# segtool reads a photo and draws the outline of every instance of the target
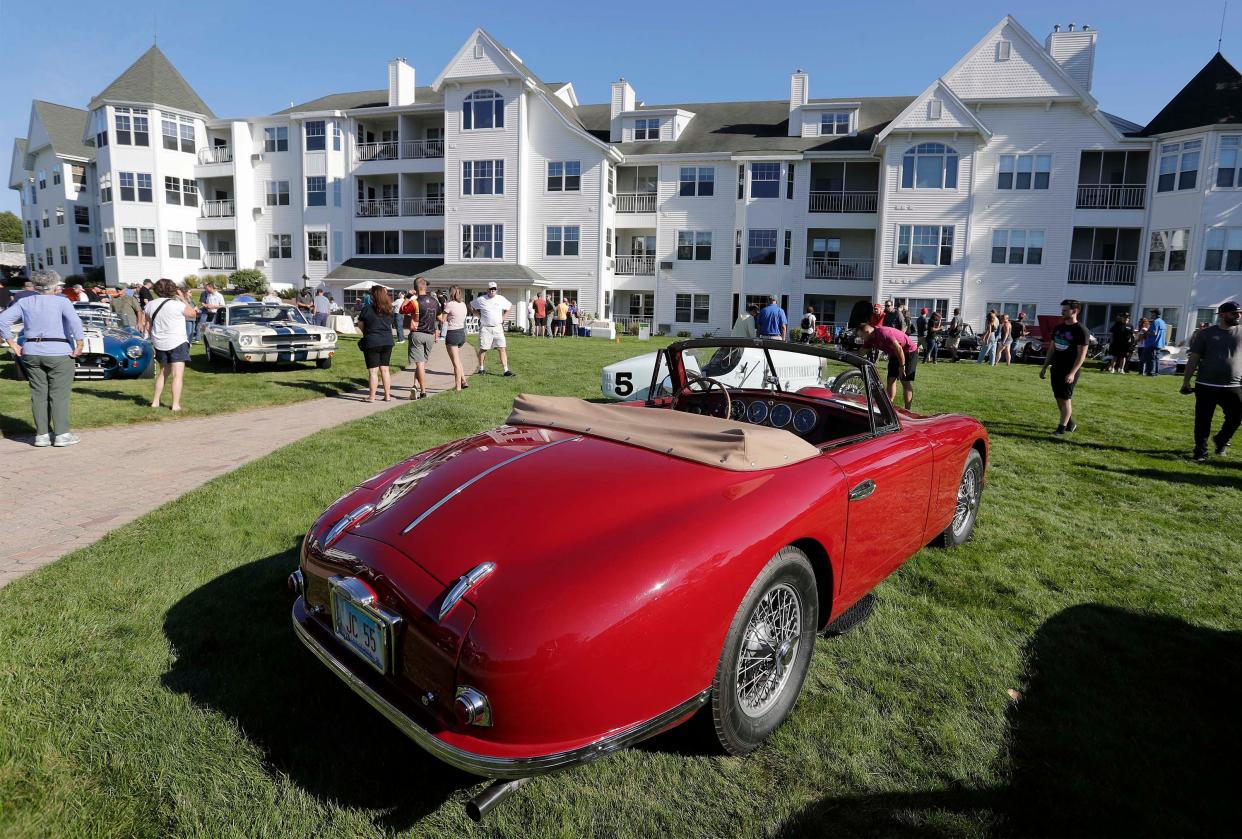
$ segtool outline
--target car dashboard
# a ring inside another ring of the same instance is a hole
[[[865,405],[847,397],[834,397],[829,405],[822,399],[798,394],[763,390],[730,390],[730,418],[737,422],[786,430],[815,445],[870,431],[870,423]],[[684,394],[678,401],[676,410],[724,419],[725,398],[717,392]]]

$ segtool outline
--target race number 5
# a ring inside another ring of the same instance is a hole
[[[624,397],[630,395],[635,391],[632,382],[632,373],[628,372],[618,372],[615,377],[614,388],[616,395]]]

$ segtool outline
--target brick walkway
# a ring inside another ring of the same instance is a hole
[[[393,374],[394,401],[365,403],[366,391],[283,406],[157,424],[143,423],[80,431],[82,443],[66,448],[34,448],[32,436],[0,439],[0,461],[6,485],[14,489],[6,500],[5,520],[16,525],[0,548],[0,587],[81,547],[217,476],[320,430],[405,403],[414,379],[413,372]],[[451,366],[444,342],[436,342],[426,379],[430,394],[452,387]],[[185,439],[214,439],[229,438],[228,459],[222,461],[219,448],[185,447]],[[461,352],[468,373],[477,368],[477,359],[469,344]],[[82,505],[77,514],[49,516],[48,510],[69,510]],[[404,344],[394,350],[394,362],[404,362]],[[98,499],[85,508],[83,499]],[[121,472],[117,463],[127,464]]]

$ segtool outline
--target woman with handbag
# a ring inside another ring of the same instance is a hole
[[[391,374],[389,368],[394,341],[392,331],[393,308],[386,287],[376,285],[371,288],[369,302],[363,303],[355,321],[362,332],[359,347],[363,352],[368,374],[368,396],[365,401],[374,403],[378,384],[382,381],[385,401],[391,401]]]
[[[155,378],[151,408],[159,408],[165,383],[171,381],[171,411],[178,412],[182,410],[181,399],[184,368],[190,357],[190,344],[186,328],[186,320],[197,319],[198,311],[189,301],[189,293],[181,289],[171,279],[163,278],[155,283],[153,289],[155,296],[144,308],[148,329],[148,336],[154,346],[155,360],[160,366]]]

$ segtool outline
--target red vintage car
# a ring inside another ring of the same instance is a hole
[[[704,339],[671,344],[654,368],[648,401],[605,405],[564,398],[519,396],[507,425],[412,456],[343,495],[309,529],[291,585],[300,595],[292,609],[295,632],[325,665],[418,744],[449,764],[482,776],[515,779],[591,760],[677,725],[705,706],[725,751],[742,755],[758,747],[790,714],[808,668],[817,637],[920,548],[934,541],[956,546],[970,538],[978,512],[988,454],[988,436],[979,421],[959,415],[920,416],[893,408],[873,367],[864,359],[832,348],[743,339]],[[753,363],[759,347],[767,368],[744,389],[726,387],[718,380],[740,363]]]

